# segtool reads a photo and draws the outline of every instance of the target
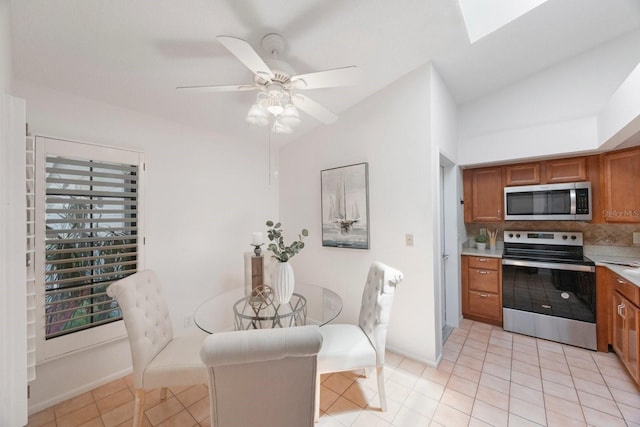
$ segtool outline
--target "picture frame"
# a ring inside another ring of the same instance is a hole
[[[322,245],[328,247],[335,247],[357,249],[370,249],[369,207],[368,174],[368,163],[365,162],[323,170],[321,172]]]

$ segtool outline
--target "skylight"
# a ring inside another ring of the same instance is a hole
[[[468,34],[471,44],[513,21],[538,6],[546,2],[548,0],[458,0],[466,26]]]

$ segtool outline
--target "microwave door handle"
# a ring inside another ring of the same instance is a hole
[[[575,215],[576,213],[576,191],[575,189],[571,189],[569,190],[570,196],[570,214]]]

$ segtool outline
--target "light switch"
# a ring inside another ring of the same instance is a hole
[[[414,244],[414,239],[413,234],[406,234],[406,245],[409,246],[413,246]]]

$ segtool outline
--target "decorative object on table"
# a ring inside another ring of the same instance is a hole
[[[351,165],[329,169],[321,171],[322,236],[322,246],[362,249],[369,249],[369,215],[368,192],[368,163],[360,163]]]
[[[487,245],[488,239],[487,235],[483,234],[481,234],[475,237],[475,239],[477,249],[481,250],[485,250]]]
[[[293,241],[290,245],[285,245],[280,222],[276,223],[270,220],[265,223],[269,228],[267,234],[270,242],[267,248],[279,262],[276,267],[274,281],[272,285],[274,292],[274,301],[278,304],[283,304],[287,303],[293,294],[294,284],[294,272],[288,261],[294,256],[300,252],[304,247],[303,237],[308,236],[308,229],[302,229],[297,240]]]
[[[494,250],[496,249],[497,229],[493,230],[488,230],[487,232],[489,240],[489,248],[490,250]]]
[[[259,290],[264,284],[264,277],[263,258],[261,254],[261,246],[263,245],[262,234],[261,232],[254,232],[252,236],[252,241],[251,245],[254,246],[254,255],[251,260],[251,280],[252,296],[256,296]]]

